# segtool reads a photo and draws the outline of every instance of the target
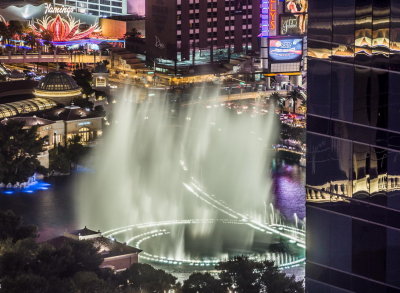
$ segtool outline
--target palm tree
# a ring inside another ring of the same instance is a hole
[[[269,100],[272,101],[273,104],[275,109],[278,108],[281,112],[283,108],[283,98],[278,92],[274,92],[269,96]]]
[[[26,43],[27,45],[31,46],[32,49],[32,51],[37,44],[37,41],[36,36],[33,32],[29,32],[24,35],[23,39]]]
[[[10,38],[13,38],[21,36],[24,30],[24,28],[20,21],[10,21],[8,26],[8,30],[9,32]],[[17,50],[17,46],[15,46],[15,53]]]
[[[6,23],[2,22],[0,22],[0,35],[3,39],[4,41],[5,39],[5,43],[9,43],[9,41],[11,37],[10,31]]]
[[[293,102],[293,112],[295,115],[296,111],[296,104],[298,100],[302,100],[300,101],[305,102],[305,98],[304,97],[301,93],[299,89],[295,89],[290,92],[289,91],[288,98],[291,99]]]

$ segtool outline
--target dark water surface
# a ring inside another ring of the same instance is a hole
[[[74,197],[73,192],[74,178],[80,174],[74,174],[76,175],[51,178],[45,181],[51,184],[48,190],[39,190],[34,193],[17,192],[11,195],[0,193],[0,210],[6,210],[11,209],[17,214],[23,217],[25,223],[34,224],[38,226],[40,231],[40,239],[43,240],[60,235],[65,231],[81,228],[76,226],[74,210]],[[275,205],[280,211],[283,216],[290,221],[294,221],[295,212],[299,218],[303,219],[305,215],[305,211],[304,200],[305,196],[304,185],[304,168],[294,165],[287,165],[283,164],[274,171],[273,175],[275,198]]]

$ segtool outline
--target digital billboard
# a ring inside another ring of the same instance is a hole
[[[280,35],[302,35],[306,33],[307,29],[307,15],[301,14],[292,14],[288,15],[280,15],[280,22],[279,31]]]
[[[308,0],[286,0],[284,1],[285,5],[285,12],[288,13],[307,13],[308,11]]]
[[[270,61],[275,62],[291,62],[300,61],[302,57],[303,51],[303,38],[282,38],[280,39],[269,39],[269,57]]]

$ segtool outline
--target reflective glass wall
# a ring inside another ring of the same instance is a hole
[[[309,0],[308,59],[308,116],[307,155],[307,257],[306,276],[307,292],[400,292],[400,0]]]

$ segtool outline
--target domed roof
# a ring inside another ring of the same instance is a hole
[[[80,88],[72,77],[65,73],[56,71],[57,72],[51,72],[46,75],[40,82],[38,87],[37,88],[38,90],[47,91],[52,91],[56,92],[61,91],[67,91],[76,90],[80,89]]]

